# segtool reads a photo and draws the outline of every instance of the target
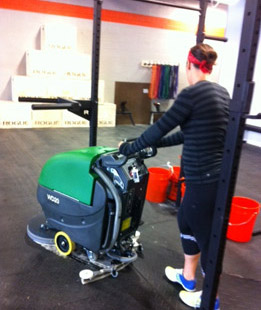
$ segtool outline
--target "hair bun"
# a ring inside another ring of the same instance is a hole
[[[210,50],[206,53],[206,57],[207,63],[212,64],[214,64],[217,58],[217,54],[214,50]]]

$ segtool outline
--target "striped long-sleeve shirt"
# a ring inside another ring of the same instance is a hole
[[[161,118],[151,126],[136,140],[131,144],[127,143],[123,143],[120,148],[120,152],[125,155],[134,153],[149,146],[165,147],[184,143],[182,157],[186,182],[197,183],[210,183],[218,180],[221,164],[224,146],[225,137],[229,114],[229,105],[230,99],[227,90],[218,84],[207,81],[201,81],[184,89],[178,96],[175,102]],[[166,135],[177,126],[180,126],[181,130],[172,134]]]

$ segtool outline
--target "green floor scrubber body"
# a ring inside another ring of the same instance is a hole
[[[37,197],[43,212],[42,218],[32,219],[27,228],[28,236],[34,241],[43,245],[51,235],[57,250],[66,256],[81,250],[86,254],[88,261],[99,267],[100,273],[108,272],[112,274],[120,266],[126,265],[137,258],[137,247],[142,248],[135,235],[140,224],[145,198],[148,179],[148,172],[143,159],[151,156],[144,151],[127,158],[120,154],[117,149],[106,147],[89,147],[83,149],[66,152],[55,155],[46,162],[40,174],[37,192]]]
[[[103,232],[103,224],[105,211],[107,200],[107,194],[106,189],[95,173],[91,171],[92,165],[99,156],[113,151],[114,149],[103,147],[89,147],[89,148],[72,151],[55,155],[55,156],[48,160],[44,166],[40,175],[37,196],[38,200],[42,207],[49,228],[66,232],[74,242],[88,248],[93,251],[97,251],[100,249]]]

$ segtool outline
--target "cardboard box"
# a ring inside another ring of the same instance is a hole
[[[55,23],[52,23],[45,25],[42,26],[40,32],[41,30],[40,36],[41,34],[41,49],[44,50],[52,49],[63,50],[69,50],[76,51],[77,49],[77,28],[74,26],[63,23],[57,23],[59,22]]]
[[[13,76],[11,80],[12,94],[12,100],[18,103],[18,97],[20,96],[24,97],[47,98],[53,98],[62,97],[70,99],[81,100],[88,100],[91,96],[91,80],[62,79],[60,79],[53,77],[39,77],[17,76]],[[104,81],[99,79],[99,88],[98,92],[99,102],[101,105],[104,101]]]
[[[103,104],[99,104],[98,109],[98,126],[101,127],[114,127],[116,122],[116,105],[113,103],[105,103]]]
[[[28,76],[51,77],[84,80],[91,78],[91,58],[89,54],[86,54],[69,51],[57,50],[31,50],[26,52],[26,75]]]
[[[62,123],[62,127],[89,127],[89,121],[73,113],[66,110],[63,111]]]
[[[62,127],[62,121],[63,111],[61,110],[31,110],[32,127],[35,128],[47,128],[58,127]]]
[[[31,126],[31,104],[25,103],[16,103],[9,101],[0,101],[0,128],[6,129],[13,128],[30,128]]]

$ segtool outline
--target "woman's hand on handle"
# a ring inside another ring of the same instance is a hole
[[[119,152],[124,155],[127,156],[133,153],[130,150],[130,143],[122,141],[121,142],[120,141],[118,145],[119,147]]]
[[[124,142],[125,141],[120,141],[118,144],[118,148],[120,148],[120,147]]]

